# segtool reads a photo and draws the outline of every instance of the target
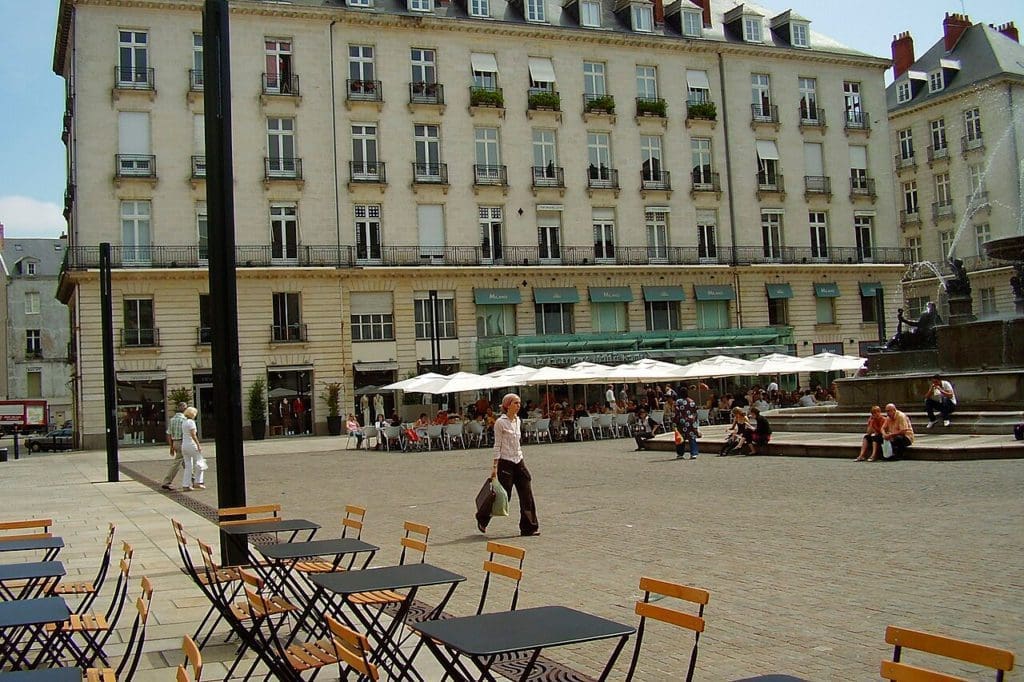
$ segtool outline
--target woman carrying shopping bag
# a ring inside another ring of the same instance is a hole
[[[521,421],[518,415],[521,404],[520,397],[514,393],[509,393],[502,399],[502,409],[504,413],[494,423],[494,456],[491,473],[491,479],[496,479],[510,498],[514,487],[519,498],[520,514],[520,533],[524,536],[540,535],[531,483],[532,478],[525,464],[521,444]],[[492,509],[486,508],[478,508],[476,516],[478,531],[485,533],[492,516]]]

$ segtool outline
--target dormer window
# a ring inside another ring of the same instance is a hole
[[[753,15],[748,15],[743,17],[743,38],[745,42],[763,42],[762,31],[762,17]]]
[[[582,26],[597,28],[601,26],[601,3],[595,0],[582,0],[579,5],[580,11],[580,22]]]
[[[525,17],[527,21],[534,22],[546,22],[545,9],[545,4],[544,0],[525,0]]]
[[[483,17],[488,18],[490,17],[489,4],[489,0],[470,0],[469,5],[469,11],[471,16],[476,17]]]
[[[929,74],[928,80],[929,88],[929,93],[932,93],[940,91],[944,89],[944,73],[942,69],[937,69]]]
[[[808,24],[804,23],[792,22],[790,25],[790,42],[793,47],[807,48],[810,47],[809,30]]]
[[[25,261],[25,275],[32,277],[36,276],[37,272],[37,263],[31,260]]]
[[[653,31],[653,15],[652,8],[650,5],[632,4],[631,9],[632,27],[635,32],[644,32],[648,33]]]
[[[372,0],[347,0],[347,4],[349,7],[360,8],[368,8],[372,7]]]
[[[412,12],[433,12],[433,0],[408,0],[408,10]]]
[[[909,81],[903,81],[897,85],[897,103],[905,103],[911,99],[911,87]]]
[[[703,20],[701,12],[692,11],[681,11],[682,19],[682,32],[684,36],[691,37],[701,37],[703,28]]]

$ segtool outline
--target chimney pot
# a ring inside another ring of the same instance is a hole
[[[894,79],[897,79],[911,67],[915,60],[914,47],[913,40],[909,31],[904,31],[893,38],[891,46],[894,71]]]
[[[946,13],[943,23],[944,35],[944,46],[946,51],[949,52],[954,48],[964,31],[972,25],[969,16],[965,14],[951,13]]]
[[[1020,42],[1019,32],[1013,21],[1010,21],[998,26],[992,26],[995,30],[1018,43]]]

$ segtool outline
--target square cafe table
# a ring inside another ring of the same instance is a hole
[[[371,660],[387,669],[391,679],[404,679],[410,674],[422,679],[413,668],[412,663],[400,650],[399,634],[418,589],[427,586],[448,585],[448,591],[428,617],[435,617],[442,612],[458,584],[467,579],[463,576],[427,563],[417,563],[334,573],[313,575],[309,579],[317,588],[311,603],[316,603],[319,597],[327,593],[341,598],[341,603],[328,598],[329,610],[332,615],[355,627],[351,619],[341,612],[346,605],[365,628],[368,636],[373,637],[375,645]],[[387,627],[379,622],[385,611],[378,605],[358,605],[351,600],[352,595],[361,593],[399,590],[409,590]],[[387,661],[395,666],[390,670]]]
[[[63,563],[58,561],[44,561],[0,565],[0,596],[7,600],[14,600],[39,597],[44,590],[50,583],[50,579],[64,577],[66,573]],[[16,587],[7,583],[23,580],[23,584]]]
[[[237,548],[249,558],[251,564],[257,563],[248,548],[248,539],[249,535],[270,534],[291,533],[285,542],[293,542],[302,531],[309,531],[306,541],[310,541],[321,526],[315,522],[304,519],[280,519],[278,520],[266,520],[241,523],[221,524],[220,529]]]
[[[3,677],[3,682],[81,682],[83,675],[82,670],[78,668],[61,667],[57,668],[44,668],[15,672],[0,672]]]
[[[63,537],[54,537],[30,539],[0,540],[0,552],[38,551],[42,550],[45,552],[42,560],[47,561],[53,560],[64,546]]]
[[[53,652],[52,642],[59,633],[58,629],[53,631],[48,638],[43,637],[45,624],[63,622],[69,618],[70,610],[62,597],[48,597],[46,598],[0,602],[0,669],[9,664],[14,668],[31,667],[27,655],[31,647],[37,642],[42,644],[42,655]],[[21,641],[26,633],[30,636],[26,642]]]
[[[447,619],[410,623],[409,627],[421,634],[425,645],[431,650],[448,673],[456,679],[474,679],[474,675],[459,659],[459,654],[468,657],[479,670],[479,680],[495,680],[490,669],[500,655],[518,652],[532,652],[519,680],[526,681],[542,649],[613,638],[619,639],[599,679],[605,680],[629,637],[636,632],[635,627],[622,624],[566,607],[558,606],[541,607]]]

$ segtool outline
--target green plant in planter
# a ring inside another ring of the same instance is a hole
[[[473,88],[471,91],[471,106],[481,106],[503,108],[503,92],[499,89]]]
[[[560,111],[560,94],[552,92],[537,92],[529,95],[528,102],[529,109],[547,109],[555,111]]]
[[[587,100],[585,108],[586,112],[599,112],[611,114],[615,112],[615,104],[613,95],[603,95]]]
[[[172,411],[176,410],[177,404],[183,402],[187,404],[192,404],[192,391],[188,388],[184,386],[179,386],[169,390],[167,398],[168,403]]]
[[[647,115],[665,118],[667,114],[667,105],[664,99],[637,99],[637,116]]]
[[[717,114],[716,105],[712,102],[701,102],[697,103],[692,103],[688,105],[688,118],[695,119],[699,119],[716,120]]]
[[[258,422],[263,423],[266,419],[267,402],[265,396],[265,380],[262,378],[257,378],[250,386],[248,395],[247,410],[247,418],[252,423]]]
[[[339,409],[341,384],[336,381],[326,384],[323,392],[320,397],[325,401],[328,411],[328,417],[340,417]]]

